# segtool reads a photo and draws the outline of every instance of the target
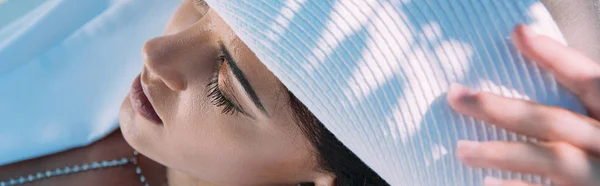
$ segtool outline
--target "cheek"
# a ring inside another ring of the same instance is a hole
[[[265,180],[272,180],[283,172],[290,172],[295,173],[299,172],[298,167],[306,167],[306,163],[311,151],[307,146],[306,140],[300,133],[298,129],[293,128],[294,124],[288,124],[279,116],[276,122],[266,118],[253,120],[239,114],[230,115],[221,113],[223,107],[217,107],[211,104],[206,91],[206,85],[201,82],[205,81],[198,79],[196,83],[191,83],[186,90],[177,94],[177,99],[169,103],[177,107],[172,109],[172,117],[165,123],[162,137],[156,150],[163,157],[162,163],[169,167],[186,172],[200,179],[227,185],[236,185],[252,183],[258,183]],[[285,115],[276,112],[277,115]]]
[[[229,115],[221,113],[221,108],[215,107],[204,99],[198,99],[191,95],[181,95],[180,103],[187,102],[187,105],[179,107],[178,120],[165,128],[167,134],[164,140],[169,156],[167,166],[181,170],[204,180],[231,185],[258,183],[265,180],[271,180],[285,172],[299,173],[298,167],[306,167],[307,158],[310,154],[304,139],[299,133],[290,134],[267,126],[275,124],[252,120],[239,115]]]
[[[251,123],[245,123],[245,120],[235,115],[231,115],[221,114],[221,109],[211,104],[209,100],[206,96],[205,86],[197,85],[194,87],[190,87],[185,91],[180,93],[177,102],[177,107],[173,116],[169,123],[165,123],[164,131],[163,148],[168,157],[164,163],[168,166],[191,173],[201,178],[212,180],[234,176],[243,177],[244,164],[252,163],[248,160],[258,160],[251,148],[256,145],[254,136],[257,132],[253,128]]]

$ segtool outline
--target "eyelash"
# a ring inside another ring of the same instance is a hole
[[[207,86],[209,91],[208,96],[211,100],[212,104],[218,107],[223,107],[222,113],[225,114],[233,114],[240,111],[240,109],[228,99],[224,96],[218,85],[218,74],[220,69],[222,65],[226,60],[224,56],[220,56],[220,61],[216,66],[211,79],[208,85]]]

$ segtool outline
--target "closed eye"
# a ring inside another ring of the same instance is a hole
[[[213,76],[210,81],[207,87],[209,91],[208,96],[211,100],[212,104],[218,107],[223,107],[222,113],[227,114],[235,114],[236,112],[240,112],[244,113],[240,106],[232,101],[233,99],[225,95],[219,86],[219,81],[220,73],[223,67],[223,64],[226,64],[226,59],[223,57],[219,57],[220,60],[216,66],[214,73],[213,71]],[[228,81],[221,81],[225,83],[225,87],[231,87],[230,83],[226,83]]]

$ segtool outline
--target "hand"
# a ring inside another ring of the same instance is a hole
[[[539,143],[517,142],[482,142],[462,141],[458,142],[457,155],[462,162],[471,167],[490,168],[544,175],[552,179],[554,184],[572,186],[600,186],[600,65],[582,54],[550,38],[539,35],[523,25],[519,25],[515,30],[512,37],[514,43],[523,54],[534,61],[540,66],[552,72],[558,81],[577,96],[584,103],[591,117],[584,116],[561,108],[515,99],[508,98],[488,93],[477,93],[461,85],[453,84],[448,95],[448,100],[452,108],[459,112],[476,118],[517,133],[537,138]],[[501,180],[493,178],[486,178],[485,184],[491,186],[528,186],[532,184],[517,180]]]

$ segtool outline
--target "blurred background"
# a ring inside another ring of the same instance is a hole
[[[0,165],[66,149],[86,145],[103,136],[118,127],[117,118],[119,107],[134,78],[140,71],[142,65],[141,50],[145,40],[158,36],[181,0],[0,0],[0,119]],[[25,130],[30,132],[18,132]]]

